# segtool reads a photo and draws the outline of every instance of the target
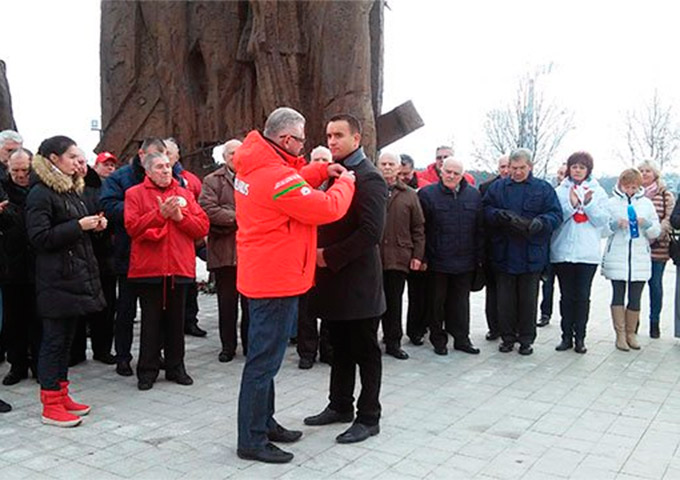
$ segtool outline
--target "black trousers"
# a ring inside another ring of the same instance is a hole
[[[136,287],[130,283],[126,276],[118,276],[118,296],[116,302],[116,310],[114,326],[115,347],[117,360],[119,362],[126,361],[128,362],[132,360],[131,350],[133,339],[133,324],[136,314],[138,297]]]
[[[328,322],[331,344],[333,348],[333,358],[331,369],[329,407],[338,412],[345,413],[353,411],[356,370],[358,365],[361,384],[361,389],[357,404],[357,411],[356,422],[368,425],[378,425],[381,413],[381,407],[379,399],[382,371],[381,351],[378,342],[377,334],[379,318],[368,318],[370,319],[332,321]]]
[[[593,278],[597,268],[597,264],[573,263],[558,263],[553,265],[555,273],[558,279],[561,294],[560,303],[562,338],[567,341],[575,340],[580,342],[585,339],[590,307],[590,296]]]
[[[73,342],[70,355],[72,363],[86,359],[87,331],[87,325],[89,325],[90,331],[92,352],[94,356],[101,356],[105,354],[110,354],[114,335],[114,325],[116,290],[116,276],[103,276],[101,279],[102,290],[106,301],[106,307],[101,311],[85,316],[79,318],[75,336]]]
[[[140,380],[155,381],[159,373],[161,345],[165,354],[166,372],[175,372],[184,366],[185,345],[184,340],[184,320],[187,285],[175,283],[171,277],[165,277],[162,282],[157,284],[145,283],[138,283],[138,289],[141,307],[141,330],[139,359],[137,367],[137,376]]]
[[[499,334],[498,309],[498,299],[496,278],[493,269],[489,268],[485,268],[486,285],[485,286],[485,312],[488,330],[489,333],[494,334]]]
[[[504,343],[513,343],[517,341],[523,345],[530,345],[534,342],[536,335],[536,324],[537,308],[540,273],[531,273],[515,275],[497,272],[496,277],[498,292],[498,317],[501,336]]]
[[[549,264],[545,269],[542,275],[542,287],[541,289],[542,299],[540,303],[540,310],[541,314],[551,318],[553,311],[553,306],[554,286],[556,274],[553,264]]]
[[[641,297],[646,282],[642,281],[635,281],[631,282],[621,281],[612,281],[613,292],[613,296],[611,304],[613,306],[623,306],[625,303],[626,290],[628,286],[628,302],[626,306],[627,309],[633,311],[640,311],[641,307]]]
[[[428,313],[427,298],[427,284],[428,272],[412,271],[407,275],[408,295],[407,322],[406,331],[407,336],[411,339],[421,338],[426,334],[428,324],[427,317]]]
[[[237,335],[238,303],[240,298],[242,317],[241,316],[240,334],[243,353],[247,355],[247,344],[249,317],[247,302],[246,298],[238,293],[236,286],[236,267],[230,266],[225,266],[214,270],[218,307],[218,325],[222,351],[234,356],[237,345]]]
[[[43,333],[38,362],[38,378],[42,389],[55,391],[60,389],[59,381],[64,381],[68,379],[68,365],[71,346],[76,329],[78,317],[69,317],[71,318],[50,319],[46,318],[42,319]]]
[[[430,275],[430,324],[430,340],[435,348],[441,348],[446,346],[448,342],[447,332],[454,337],[454,345],[464,345],[470,343],[469,336],[470,313],[469,302],[470,290],[472,282],[473,272],[458,274],[448,274],[433,271]]]
[[[318,351],[321,358],[328,359],[332,357],[332,347],[330,343],[330,335],[328,327],[328,322],[322,320],[319,327],[317,317],[315,313],[311,311],[309,304],[309,292],[299,297],[297,340],[297,352],[300,358],[305,358],[315,360]]]
[[[403,334],[402,319],[402,301],[404,289],[408,273],[396,270],[385,270],[383,273],[383,283],[386,300],[386,310],[382,317],[382,326],[385,345],[389,348],[399,348]]]
[[[12,369],[22,373],[27,371],[29,367],[36,369],[38,361],[42,332],[42,326],[36,314],[36,303],[35,286],[30,284],[8,284],[3,286],[3,329],[7,343],[7,357]]]
[[[198,288],[197,284],[194,280],[193,282],[187,285],[187,293],[185,309],[185,327],[188,327],[192,325],[198,326],[198,315],[199,311],[198,300]]]

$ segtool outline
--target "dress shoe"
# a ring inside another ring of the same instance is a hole
[[[510,343],[502,342],[499,346],[499,352],[504,353],[512,352],[514,348],[514,344]]]
[[[184,333],[191,336],[198,337],[205,337],[207,334],[207,332],[199,327],[198,326],[197,324],[190,324],[185,327],[185,329]]]
[[[188,375],[182,366],[174,371],[166,371],[165,376],[166,380],[173,381],[178,384],[187,386],[193,384],[193,379]]]
[[[122,361],[117,363],[116,369],[116,373],[119,375],[124,376],[131,376],[133,375],[133,371],[130,365],[130,361]]]
[[[22,380],[28,378],[28,370],[10,369],[6,376],[2,379],[2,384],[7,386],[14,385],[18,383]]]
[[[439,355],[444,356],[448,355],[448,350],[446,346],[441,346],[443,347],[434,347],[434,350],[435,354]]]
[[[529,344],[522,344],[524,345],[520,345],[519,352],[520,355],[526,355],[524,356],[530,355],[533,353],[533,349],[531,345]]]
[[[309,358],[303,357],[299,359],[298,368],[306,370],[306,369],[310,369],[313,367],[314,363],[314,358]]]
[[[288,463],[294,458],[293,454],[280,449],[272,443],[267,443],[263,449],[254,450],[246,449],[238,449],[237,452],[238,457],[242,459],[258,461],[265,463]]]
[[[577,340],[575,343],[574,351],[577,353],[581,354],[585,354],[587,352],[587,348],[586,348],[583,340]]]
[[[568,340],[562,339],[560,344],[555,347],[556,352],[557,351],[565,351],[570,349],[574,346],[573,345],[571,340]]]
[[[397,359],[401,360],[405,360],[409,358],[409,356],[404,350],[399,347],[387,347],[385,353]]]
[[[105,353],[93,355],[93,360],[100,362],[107,365],[112,365],[116,364],[116,360],[115,356],[108,352],[105,352]]]
[[[138,390],[143,391],[150,390],[153,386],[154,382],[150,380],[149,380],[142,379],[138,380]]]
[[[480,353],[480,349],[476,348],[472,343],[465,343],[467,344],[458,345],[454,345],[454,350],[456,350],[475,355]]]
[[[420,346],[423,345],[424,341],[424,337],[422,336],[419,336],[415,337],[411,337],[410,340],[411,343],[416,346]]]
[[[660,331],[659,324],[657,323],[654,323],[650,324],[650,338],[656,339],[660,338]]]
[[[222,363],[227,363],[233,360],[233,359],[235,355],[232,353],[224,351],[221,351],[219,355],[218,356],[218,361]]]
[[[539,320],[537,321],[536,326],[538,327],[542,327],[547,326],[550,322],[550,316],[545,314],[542,314]]]
[[[322,412],[316,415],[304,418],[304,424],[311,426],[321,426],[336,423],[348,423],[353,421],[354,417],[353,412],[341,413],[335,411],[327,407]]]
[[[12,409],[11,405],[4,401],[0,400],[0,413],[6,413],[11,411]]]
[[[500,335],[498,332],[488,331],[485,337],[487,341],[493,341],[497,340],[500,336]]]
[[[372,436],[377,435],[380,431],[379,425],[374,425],[370,426],[359,423],[354,423],[351,427],[341,434],[336,437],[336,441],[341,444],[357,443],[365,440]]]
[[[272,442],[287,443],[291,443],[295,442],[301,438],[303,434],[301,431],[287,429],[277,423],[275,427],[267,433],[268,440]]]

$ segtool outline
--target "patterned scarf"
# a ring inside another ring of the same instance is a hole
[[[655,180],[653,183],[646,187],[644,187],[645,192],[644,193],[645,196],[650,199],[653,199],[658,192],[659,188],[658,184]]]
[[[588,217],[584,210],[584,206],[585,198],[586,194],[591,190],[586,180],[585,180],[579,184],[577,184],[570,180],[570,182],[572,185],[570,189],[573,191],[578,199],[578,203],[575,207],[577,212],[573,216],[573,220],[577,223],[584,223],[588,221]]]

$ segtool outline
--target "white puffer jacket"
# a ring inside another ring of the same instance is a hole
[[[630,199],[616,186],[608,204],[610,218],[609,229],[610,233],[602,260],[602,273],[608,280],[631,281],[647,281],[651,276],[651,259],[650,242],[659,236],[661,229],[656,210],[652,202],[644,196],[644,189],[642,188]],[[618,225],[618,219],[624,219],[628,221],[628,204],[632,204],[635,209],[638,219],[645,219],[644,225],[639,224],[640,237],[631,239],[629,225],[621,229]]]
[[[595,179],[590,178],[582,182],[579,187],[586,191],[592,191],[592,200],[581,209],[587,217],[587,221],[577,222],[574,215],[580,212],[571,205],[570,194],[575,185],[570,178],[566,178],[557,188],[556,192],[563,211],[563,223],[553,234],[551,242],[551,263],[572,263],[599,264],[602,258],[600,250],[603,231],[608,233],[608,228],[610,216],[608,206],[608,195]]]

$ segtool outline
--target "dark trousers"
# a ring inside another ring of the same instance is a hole
[[[300,296],[297,322],[298,326],[297,333],[297,352],[300,358],[305,358],[315,360],[318,351],[321,359],[330,359],[332,355],[332,348],[330,344],[330,335],[326,321],[321,321],[319,326],[317,317],[315,313],[311,311],[309,304],[309,293]]]
[[[404,289],[408,273],[396,270],[385,270],[383,273],[383,284],[386,301],[386,310],[382,317],[382,326],[385,345],[389,348],[399,348],[403,334],[402,319],[402,303]]]
[[[198,326],[198,315],[199,311],[198,300],[198,288],[197,284],[194,280],[193,282],[187,285],[187,289],[185,311],[185,327],[188,327],[192,325]]]
[[[184,319],[187,284],[176,284],[171,277],[166,277],[159,284],[145,283],[139,283],[137,287],[141,306],[141,328],[139,360],[137,367],[137,376],[140,380],[155,381],[159,372],[161,346],[165,355],[166,372],[176,372],[184,367],[184,355],[185,351],[184,334]]]
[[[585,339],[590,307],[590,295],[593,278],[597,268],[597,264],[571,263],[558,263],[553,266],[558,279],[561,293],[560,306],[562,339],[569,342],[573,339],[580,342]]]
[[[447,332],[454,337],[454,345],[465,345],[469,343],[469,325],[470,319],[469,298],[473,272],[458,274],[449,274],[437,272],[431,272],[430,277],[429,287],[431,302],[430,309],[430,341],[435,348],[444,348],[448,342]]]
[[[357,411],[356,422],[368,425],[378,425],[381,413],[381,406],[379,400],[382,371],[381,351],[378,343],[377,332],[380,318],[370,318],[368,319],[329,321],[330,338],[334,353],[331,368],[329,407],[333,410],[342,413],[352,412],[354,408],[354,393],[357,365],[359,369],[361,389],[357,404]]]
[[[126,276],[118,276],[118,295],[116,305],[115,326],[114,331],[116,356],[118,362],[126,361],[128,362],[132,360],[131,350],[133,339],[133,323],[136,315],[138,295],[135,286],[129,282]]]
[[[646,282],[642,281],[632,281],[634,282],[618,281],[611,281],[613,289],[613,296],[611,306],[623,306],[625,302],[626,290],[628,287],[628,302],[626,306],[627,309],[633,311],[640,311],[641,307],[641,297]]]
[[[665,261],[652,260],[652,275],[648,282],[650,295],[650,325],[658,325],[660,320],[660,315],[663,303],[663,276],[666,264]]]
[[[497,284],[496,281],[495,272],[490,268],[486,268],[485,271],[486,280],[485,291],[485,313],[487,322],[488,332],[492,334],[499,334],[498,311]]]
[[[276,425],[273,415],[275,410],[275,397],[274,378],[279,370],[285,353],[293,323],[297,320],[298,296],[290,297],[263,299],[249,299],[250,321],[248,332],[248,341],[249,349],[242,375],[238,409],[238,449],[262,450],[268,442],[267,432]]]
[[[498,292],[498,317],[501,336],[504,343],[513,343],[517,341],[523,345],[530,345],[534,342],[536,335],[536,318],[540,273],[531,273],[515,275],[497,272],[496,276]]]
[[[106,306],[102,311],[85,316],[79,318],[77,327],[70,354],[72,363],[86,359],[86,349],[87,325],[89,325],[93,356],[98,357],[106,354],[110,354],[114,335],[114,325],[116,290],[116,276],[103,276],[101,279],[102,289],[106,302]]]
[[[542,299],[540,305],[540,310],[541,314],[551,318],[553,311],[553,297],[555,277],[556,273],[551,263],[546,268],[541,276],[542,282]]]
[[[8,284],[3,287],[3,301],[4,323],[3,327],[7,344],[7,358],[13,370],[23,373],[30,367],[35,370],[38,361],[42,331],[42,326],[36,314],[36,305],[35,286],[30,284]]]
[[[43,333],[38,362],[38,378],[42,389],[55,391],[60,390],[59,381],[64,381],[68,379],[68,365],[71,345],[75,334],[78,318],[76,317],[52,319],[45,318],[42,321]]]
[[[246,298],[238,293],[236,286],[236,267],[230,266],[227,266],[214,269],[218,307],[218,325],[222,351],[231,355],[235,354],[237,343],[238,302],[240,297],[242,315],[241,320],[240,332],[243,354],[247,355],[247,337],[249,318],[247,302]]]
[[[425,335],[427,328],[427,313],[428,309],[427,304],[427,281],[428,273],[420,271],[412,271],[407,275],[408,295],[407,322],[406,329],[407,336],[411,339],[416,339],[421,338]]]

